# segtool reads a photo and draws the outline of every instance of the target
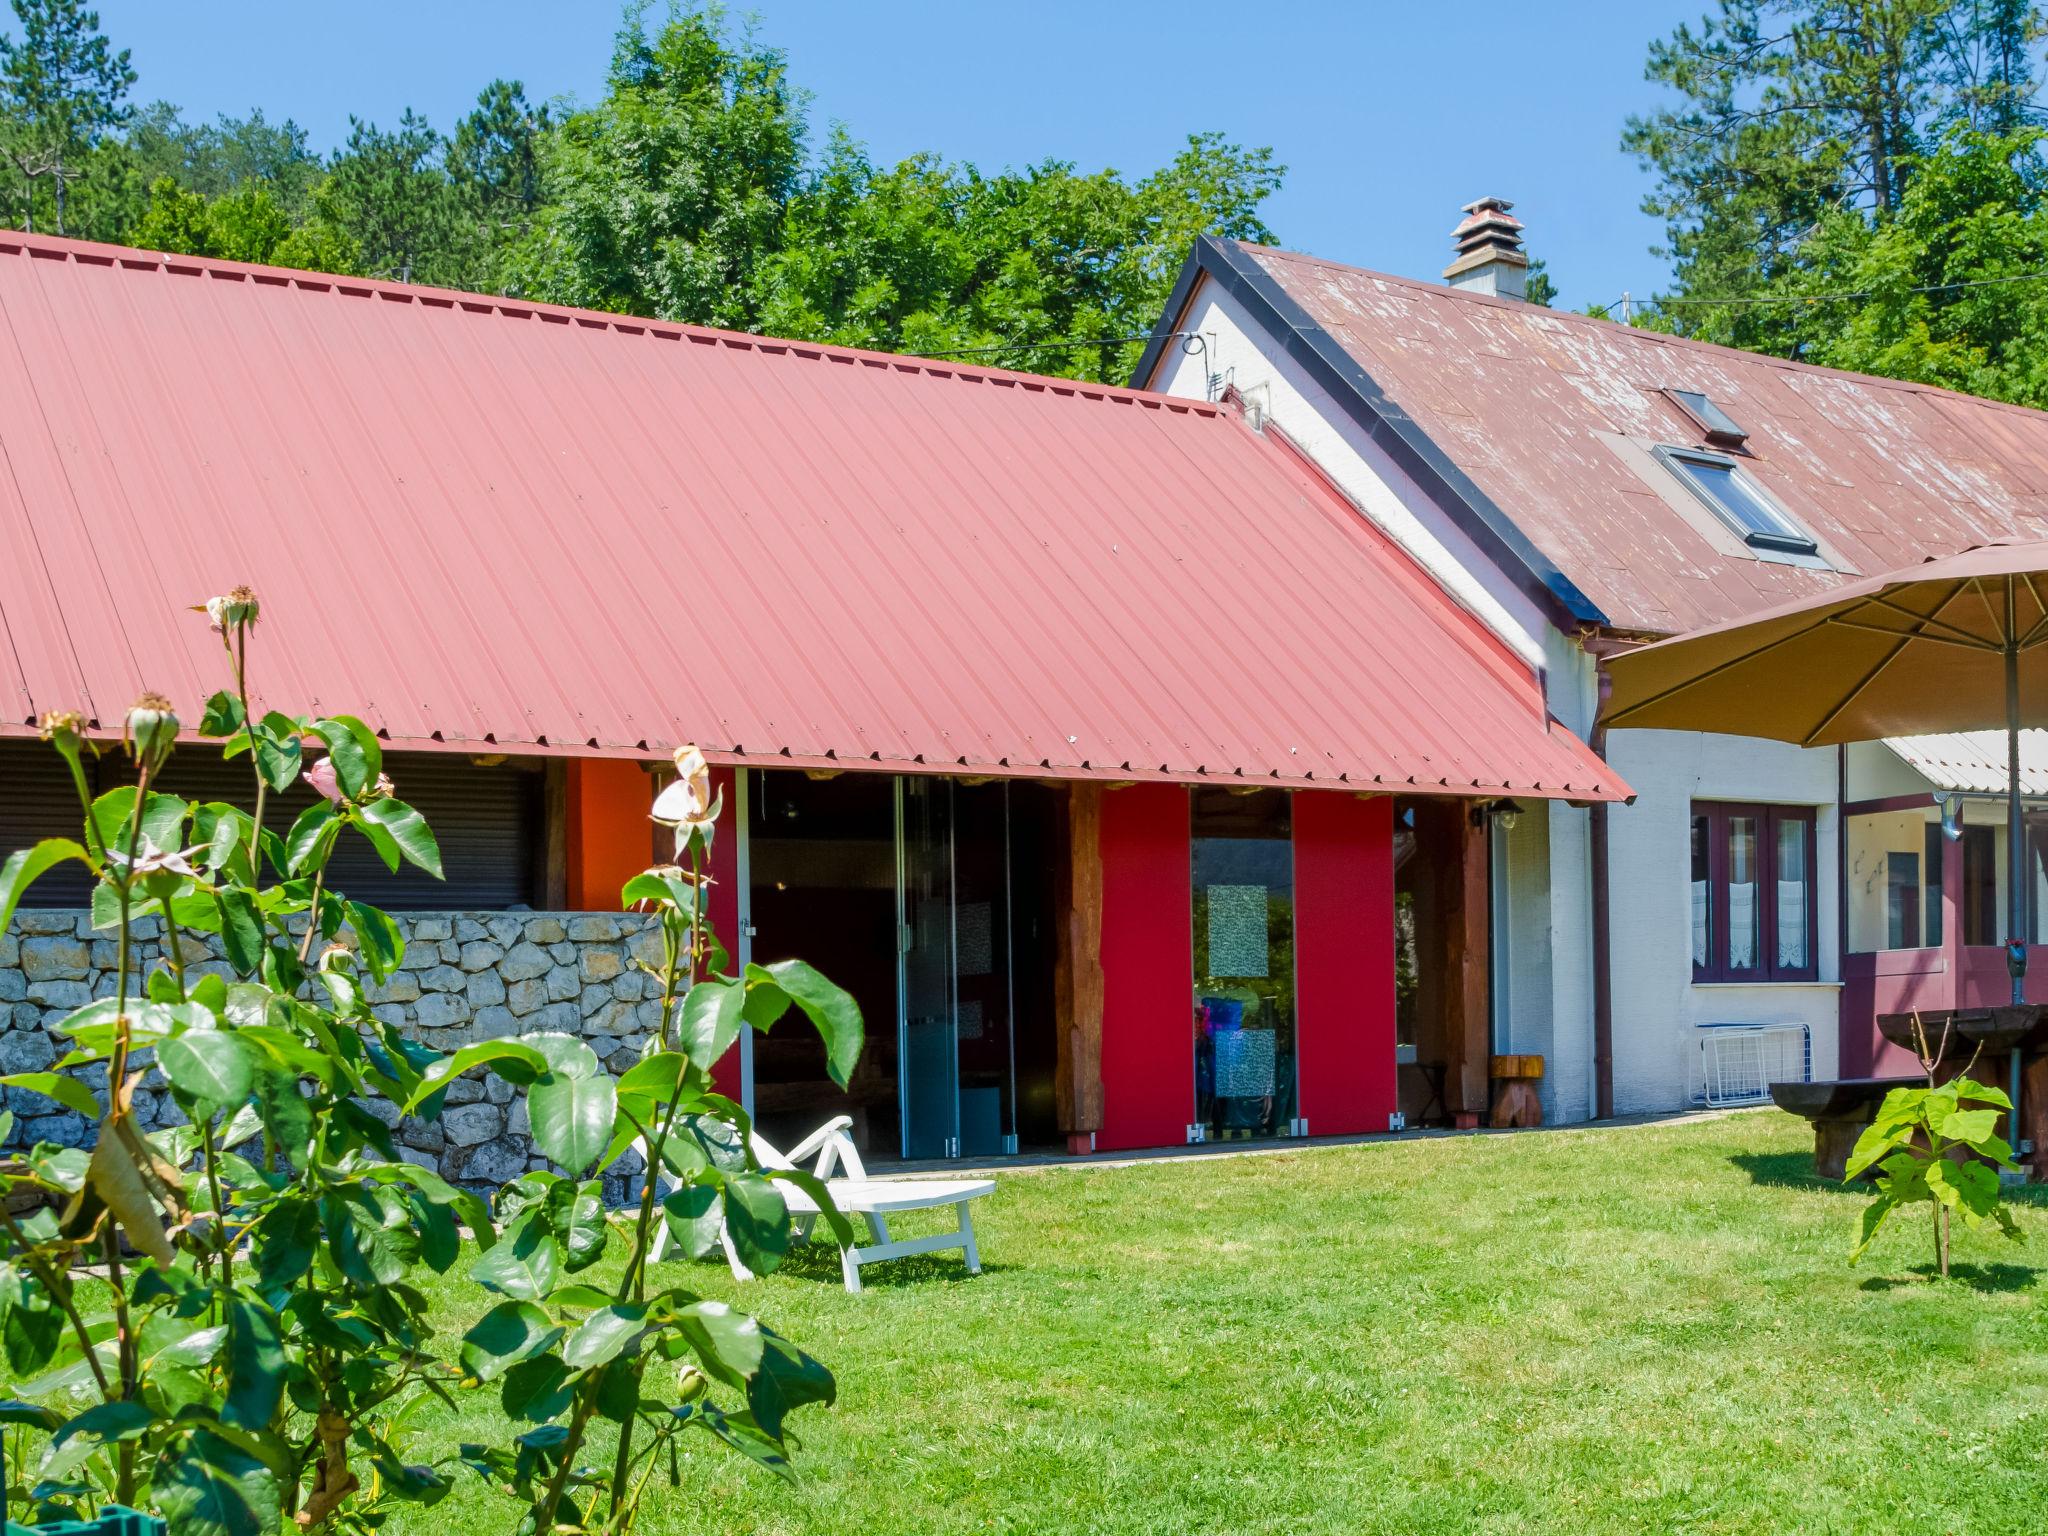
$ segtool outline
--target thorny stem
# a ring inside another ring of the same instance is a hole
[[[228,648],[232,661],[238,697],[243,711],[250,758],[256,784],[250,841],[250,867],[252,884],[260,886],[262,878],[262,861],[260,835],[264,818],[268,785],[263,773],[246,683],[247,625],[237,625],[236,637],[240,647],[230,642]]]
[[[643,1301],[659,1169],[667,1140],[672,1131],[681,1103],[680,1092],[667,1105],[665,1115],[651,1145],[643,1138],[643,1190],[632,1252],[618,1292],[620,1301]],[[688,844],[692,878],[692,905],[687,962],[680,994],[687,994],[697,983],[700,963],[706,948],[703,940],[704,896],[701,837],[692,831]],[[659,1038],[664,1050],[670,1045],[671,1016],[678,996],[679,956],[675,938],[665,931],[662,1005]],[[632,1461],[633,1417],[629,1414],[621,1424],[610,1489],[611,1513],[615,1518],[625,1502]],[[639,1381],[646,1367],[642,1357],[632,1364],[636,1399]]]
[[[320,927],[322,893],[324,881],[324,865],[315,872],[307,923],[298,951],[298,958],[302,966],[306,963],[314,937]]]
[[[180,1000],[184,1001],[188,996],[185,977],[185,964],[182,952],[181,932],[173,915],[170,899],[166,896],[159,903],[165,928],[163,951],[164,958],[176,981]]]
[[[135,1341],[132,1336],[119,1256],[119,1241],[116,1223],[109,1216],[103,1219],[103,1244],[115,1315],[118,1365],[121,1379],[121,1401],[134,1401],[139,1391]],[[116,1500],[122,1504],[132,1504],[135,1496],[134,1440],[123,1440],[117,1446],[116,1473]]]
[[[228,1213],[223,1198],[213,1123],[209,1117],[200,1123],[205,1171],[209,1186],[214,1218],[214,1239],[221,1266],[223,1287],[231,1291],[234,1283],[233,1248],[235,1240],[229,1231]],[[222,1306],[224,1318],[226,1305],[223,1299]]]
[[[576,1409],[561,1451],[561,1461],[544,1492],[536,1523],[536,1536],[550,1536],[554,1529],[554,1517],[567,1479],[574,1465],[575,1457],[595,1405],[599,1374],[585,1379],[578,1388]]]

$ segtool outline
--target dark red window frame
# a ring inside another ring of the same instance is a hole
[[[1691,820],[1708,819],[1708,952],[1705,963],[1692,966],[1695,982],[1781,982],[1818,980],[1817,867],[1817,816],[1815,807],[1694,801]],[[1752,818],[1758,822],[1759,952],[1757,966],[1740,969],[1730,967],[1728,946],[1730,925],[1728,831],[1730,818]],[[1780,830],[1789,823],[1804,827],[1806,884],[1806,966],[1779,965],[1776,950],[1778,877],[1777,861]]]

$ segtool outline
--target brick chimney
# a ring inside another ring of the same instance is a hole
[[[1521,242],[1522,222],[1511,215],[1512,203],[1500,198],[1482,198],[1463,206],[1465,217],[1453,232],[1457,255],[1442,275],[1452,287],[1486,295],[1517,300],[1525,299],[1528,261]]]

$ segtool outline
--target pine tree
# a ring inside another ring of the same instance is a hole
[[[8,158],[24,179],[24,227],[33,227],[37,182],[49,183],[55,232],[65,234],[69,183],[84,176],[108,133],[127,122],[126,96],[136,77],[126,50],[116,52],[99,29],[98,12],[83,9],[79,0],[11,0],[22,37],[0,36],[0,100]]]

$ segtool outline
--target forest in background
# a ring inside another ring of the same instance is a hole
[[[523,81],[490,80],[467,115],[445,131],[408,109],[394,125],[354,119],[346,143],[321,156],[297,123],[251,114],[194,124],[170,101],[135,102],[135,67],[82,0],[12,0],[16,25],[0,44],[0,144],[5,153],[4,215],[12,226],[161,250],[392,279],[891,351],[971,353],[989,363],[1122,381],[1142,348],[1133,340],[1072,347],[1070,340],[1140,336],[1153,325],[1191,244],[1203,232],[1270,241],[1258,210],[1285,174],[1272,152],[1195,132],[1172,162],[1134,178],[1053,160],[992,174],[933,152],[879,166],[847,130],[816,133],[785,56],[713,6],[626,7],[601,98],[589,104],[533,99]]]
[[[1272,150],[1197,131],[1170,163],[1134,176],[1052,160],[992,173],[934,151],[878,165],[848,128],[817,129],[785,55],[715,6],[629,4],[598,100],[535,99],[522,81],[492,80],[448,131],[407,110],[394,125],[353,118],[346,142],[322,155],[299,124],[260,113],[195,124],[168,101],[135,101],[136,69],[82,0],[11,0],[16,24],[0,42],[0,206],[10,224],[149,248],[396,279],[883,350],[968,355],[997,365],[1124,381],[1193,241],[1203,233],[1274,242],[1260,211],[1285,175]],[[1662,293],[1632,297],[1630,321],[1752,350],[2048,406],[2048,116],[2039,104],[2044,20],[2030,0],[1714,0],[1708,15],[1648,45],[1646,111],[1624,124],[1619,146],[1649,170],[1671,278]],[[1537,261],[1530,298],[1555,296]]]

